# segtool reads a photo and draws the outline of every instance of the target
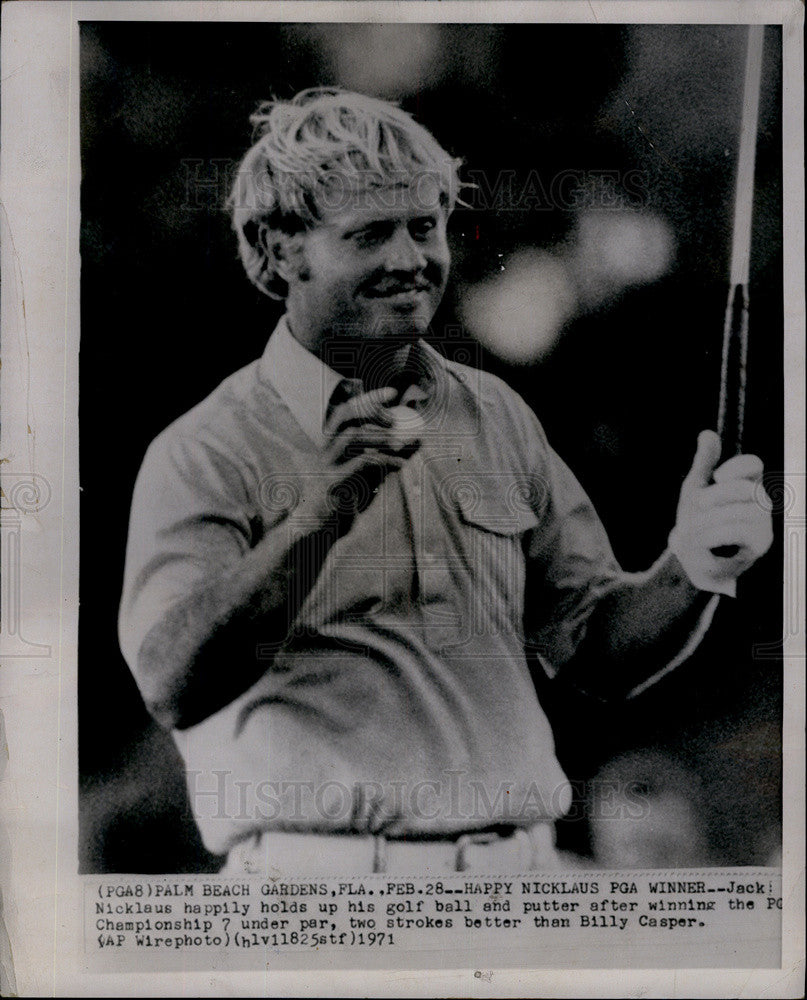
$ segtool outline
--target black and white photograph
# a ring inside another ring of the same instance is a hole
[[[25,471],[37,500],[20,513],[4,490],[4,566],[24,589],[2,603],[15,681],[58,659],[58,697],[70,704],[71,735],[54,764],[64,791],[54,880],[82,886],[73,917],[84,969],[351,969],[469,967],[478,993],[493,982],[494,969],[776,969],[782,961],[783,865],[788,855],[788,712],[802,702],[787,656],[802,643],[803,466],[793,467],[794,331],[804,319],[785,291],[804,266],[787,255],[803,236],[803,179],[788,188],[787,49],[783,19],[643,17],[537,18],[491,15],[426,17],[423,5],[347,4],[344,20],[295,14],[294,5],[228,5],[198,17],[158,4],[79,5],[61,89],[70,78],[68,244],[73,240],[78,351],[65,346],[64,385],[65,469],[76,461],[76,529],[63,522],[59,579],[76,568],[70,672],[26,603],[22,565],[33,519],[56,515],[66,491],[37,456],[28,349],[26,462],[6,448],[4,475]]]
[[[79,650],[82,869],[94,872],[424,872],[568,867],[661,868],[778,864],[780,835],[781,571],[782,378],[780,40],[777,28],[750,30],[765,70],[744,99],[747,26],[82,24],[82,566]],[[737,189],[738,144],[745,126],[757,159]],[[736,201],[752,224],[739,261],[732,260]]]

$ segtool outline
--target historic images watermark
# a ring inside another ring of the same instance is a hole
[[[781,519],[783,536],[783,576],[784,592],[782,634],[779,639],[756,644],[753,649],[753,657],[758,660],[778,660],[783,656],[805,658],[804,648],[799,649],[799,638],[803,633],[805,614],[805,583],[803,559],[807,521],[805,514],[805,491],[807,480],[805,473],[771,472],[765,474],[758,485],[756,496],[759,503],[773,514],[774,520]]]
[[[469,776],[463,769],[444,770],[439,780],[356,781],[349,784],[335,779],[322,782],[306,780],[241,780],[227,769],[216,769],[207,774],[194,770],[188,772],[189,797],[195,814],[213,820],[280,824],[280,828],[342,829],[350,831],[362,816],[379,833],[406,814],[410,823],[452,825],[470,829],[509,823],[540,822],[561,814],[566,821],[649,820],[653,809],[653,797],[645,782],[637,780],[604,779],[560,783],[550,788],[535,781],[524,786],[505,780],[492,784]]]
[[[48,657],[52,654],[50,645],[32,641],[29,629],[35,627],[33,623],[25,620],[22,587],[22,554],[24,534],[24,519],[40,513],[48,506],[52,497],[52,489],[49,480],[37,473],[16,473],[12,471],[2,471],[0,501],[0,550],[3,554],[0,620],[2,627],[0,634],[0,658]]]
[[[466,169],[460,197],[462,206],[478,211],[527,212],[575,211],[583,209],[618,210],[648,208],[652,201],[650,178],[646,171],[636,168],[582,168],[572,166],[548,174],[535,168],[526,172],[504,167],[494,172],[473,168]],[[224,157],[195,157],[182,159],[185,196],[181,207],[184,211],[223,210],[234,187],[241,163],[240,159]],[[328,208],[335,211],[354,203],[357,195],[366,194],[372,205],[394,207],[400,189],[387,174],[383,185],[368,171],[362,185],[358,187],[356,180],[334,172],[318,178],[317,185]],[[434,171],[424,171],[415,174],[409,173],[400,179],[415,196],[422,190],[424,208],[433,205]],[[273,176],[272,183],[277,184],[279,180]]]

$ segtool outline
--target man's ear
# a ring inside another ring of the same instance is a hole
[[[299,233],[291,234],[261,226],[259,232],[259,238],[261,245],[271,264],[272,269],[287,285],[296,280],[307,280],[309,275],[303,247],[303,234]]]

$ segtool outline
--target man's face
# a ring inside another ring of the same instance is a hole
[[[287,300],[290,325],[297,338],[314,350],[334,335],[360,339],[413,338],[425,333],[443,294],[448,276],[450,257],[446,237],[446,212],[440,201],[439,185],[430,177],[421,177],[417,183],[355,193],[340,199],[341,205],[323,211],[321,224],[295,238],[299,242]]]

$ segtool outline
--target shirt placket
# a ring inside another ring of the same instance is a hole
[[[430,468],[428,452],[425,444],[408,460],[402,473],[402,484],[410,519],[412,534],[413,570],[416,583],[415,602],[420,612],[418,616],[423,632],[423,639],[431,649],[440,650],[456,635],[459,622],[456,606],[450,599],[455,587],[450,564],[450,545],[435,491],[435,483]]]

